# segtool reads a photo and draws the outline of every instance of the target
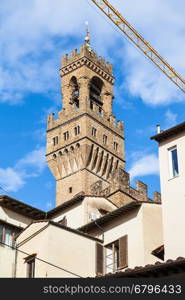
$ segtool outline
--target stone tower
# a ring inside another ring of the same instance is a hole
[[[113,90],[114,78],[112,72],[112,65],[105,62],[104,58],[100,57],[91,49],[88,36],[85,41],[78,54],[76,49],[72,51],[70,55],[65,55],[62,59],[62,66],[60,70],[60,74],[62,81],[61,87],[63,103],[63,107],[56,120],[54,114],[48,115],[47,141],[47,152],[46,156],[48,165],[56,179],[56,204],[57,206],[70,199],[75,195],[82,192],[87,195],[102,194],[109,191],[112,175],[116,170],[125,168],[124,151],[123,121],[117,122],[112,113]]]

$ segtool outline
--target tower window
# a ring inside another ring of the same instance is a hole
[[[93,103],[94,102],[90,101],[90,109],[93,110]]]
[[[91,79],[90,84],[90,95],[89,93],[90,100],[96,103],[101,106],[103,105],[101,97],[102,89],[103,85],[103,81],[99,78],[95,76]]]
[[[80,126],[76,126],[74,129],[75,136],[79,135],[80,133]]]
[[[79,108],[79,88],[76,77],[73,76],[70,81],[71,93],[71,98],[70,103],[71,105],[75,104],[76,108]]]
[[[92,136],[95,137],[96,137],[97,133],[97,129],[93,127],[92,130]]]
[[[103,144],[107,145],[107,139],[108,139],[106,135],[103,135]]]
[[[69,187],[69,193],[72,193],[72,187]]]
[[[169,149],[169,158],[170,172],[170,176],[171,178],[175,177],[179,175],[178,159],[177,147],[172,147],[174,148]]]
[[[54,146],[58,144],[58,136],[57,136],[53,138],[53,144]]]
[[[67,141],[69,138],[69,131],[65,131],[67,132],[64,132],[64,141]]]
[[[118,143],[116,142],[114,142],[114,150],[117,151],[118,151]]]

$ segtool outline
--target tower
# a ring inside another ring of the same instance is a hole
[[[88,195],[100,194],[104,191],[108,190],[111,184],[110,179],[113,172],[119,168],[124,169],[125,165],[124,156],[124,145],[123,122],[117,122],[112,112],[113,91],[114,79],[112,72],[112,64],[106,63],[104,58],[98,56],[91,48],[89,34],[87,34],[84,45],[81,46],[78,54],[77,48],[69,54],[62,57],[62,66],[60,70],[60,74],[62,82],[61,87],[63,106],[56,120],[54,114],[48,115],[47,142],[47,151],[46,156],[48,165],[56,179],[56,204],[57,206],[70,199],[75,195],[82,192]]]

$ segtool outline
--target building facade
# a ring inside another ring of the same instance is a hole
[[[164,236],[165,254],[165,259],[175,259],[178,257],[185,257],[185,241],[183,236],[183,232],[185,225],[184,217],[185,205],[185,158],[185,122],[178,125],[167,130],[161,132],[152,138],[158,142],[159,146],[160,179],[161,183],[161,190],[163,202],[162,204]]]

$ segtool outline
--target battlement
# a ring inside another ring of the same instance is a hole
[[[79,109],[75,108],[75,106],[71,106],[71,110],[65,110],[65,108],[58,112],[58,116],[53,113],[49,115],[48,116],[48,130],[52,129],[60,125],[84,114],[87,113],[93,117],[107,127],[111,128],[112,129],[120,135],[122,136],[123,135],[124,125],[123,121],[118,121],[115,116],[111,115],[109,115],[99,106],[95,103],[92,104],[91,100],[89,98],[84,100],[82,107]]]
[[[72,64],[77,61],[84,57],[88,58],[89,60],[93,62],[110,75],[112,75],[112,64],[108,62],[106,62],[104,58],[100,56],[97,55],[96,52],[85,45],[81,45],[79,53],[77,49],[75,49],[68,54],[65,54],[62,58],[61,65],[62,63],[62,69],[71,64]]]

